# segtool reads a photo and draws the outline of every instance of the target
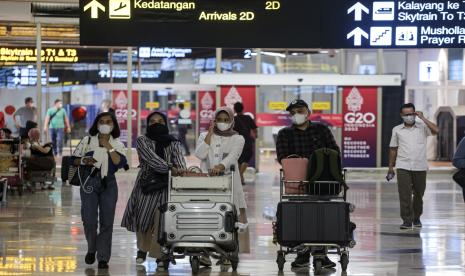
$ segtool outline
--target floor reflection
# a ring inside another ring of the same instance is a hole
[[[460,191],[451,181],[448,175],[432,177],[428,182],[424,201],[423,230],[399,231],[399,208],[396,183],[384,183],[381,177],[370,175],[357,175],[356,180],[350,181],[349,201],[358,206],[351,219],[357,224],[356,237],[357,245],[350,253],[350,262],[348,272],[344,274],[339,269],[326,271],[323,275],[435,275],[465,275],[465,222],[464,218],[465,208]],[[113,252],[109,271],[98,270],[96,265],[90,267],[84,264],[86,245],[80,217],[80,204],[78,187],[59,187],[54,191],[41,191],[34,194],[26,194],[22,197],[10,197],[7,205],[0,208],[0,275],[192,275],[188,260],[181,260],[167,272],[157,272],[155,260],[150,259],[142,266],[136,266],[135,261],[136,248],[135,243],[135,236],[119,226],[136,174],[132,172],[119,174],[119,197],[115,222]],[[292,270],[289,263],[293,261],[293,256],[287,256],[284,272],[279,274],[275,260],[277,247],[272,243],[271,215],[263,215],[274,212],[279,196],[278,175],[264,166],[255,183],[246,184],[245,188],[249,209],[251,240],[251,254],[241,254],[241,262],[237,273],[221,272],[219,267],[215,266],[210,269],[204,269],[197,275],[314,275],[312,268]],[[338,261],[337,256],[332,256],[333,261]]]

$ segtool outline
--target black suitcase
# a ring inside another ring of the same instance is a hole
[[[68,179],[69,168],[72,161],[72,157],[70,156],[64,156],[62,157],[61,172],[61,178],[64,184]]]
[[[336,244],[342,247],[348,246],[352,238],[352,232],[349,214],[349,208],[350,204],[346,202],[313,202],[291,201],[289,202],[282,202],[278,203],[277,216],[276,231],[278,243],[283,246],[290,247],[294,247],[304,243],[325,243]]]

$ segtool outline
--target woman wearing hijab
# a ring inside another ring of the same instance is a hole
[[[166,186],[158,190],[147,192],[145,188],[150,179],[159,178],[163,178],[160,176],[167,176],[170,166],[172,166],[172,174],[177,175],[187,167],[183,156],[181,143],[174,137],[169,134],[169,130],[167,124],[167,118],[163,113],[157,112],[153,112],[147,118],[147,131],[145,135],[138,137],[137,142],[137,148],[140,164],[140,170],[137,177],[136,182],[126,208],[121,225],[131,232],[136,232],[138,250],[136,261],[139,265],[146,260],[147,252],[149,252],[149,256],[157,259],[157,270],[163,270],[168,264],[165,260],[158,242],[158,236],[159,214],[158,207],[167,202],[167,188]]]
[[[81,212],[88,249],[85,259],[86,264],[94,264],[97,255],[99,269],[108,269],[108,265],[111,255],[111,251],[113,227],[116,206],[118,194],[118,189],[115,174],[117,170],[124,167],[127,163],[125,155],[126,150],[124,144],[119,140],[120,132],[119,126],[114,115],[108,112],[99,114],[95,119],[93,124],[89,130],[89,136],[84,137],[80,142],[73,153],[73,161],[76,166],[88,166],[90,174],[83,176],[80,189],[81,203]],[[100,231],[97,233],[98,225]]]
[[[232,109],[228,107],[222,107],[215,111],[215,119],[210,126],[209,131],[200,135],[196,149],[195,156],[201,160],[201,169],[206,172],[208,171],[210,175],[219,175],[223,173],[229,173],[231,165],[235,165],[234,178],[234,203],[240,214],[239,216],[240,226],[245,228],[247,224],[246,209],[246,204],[239,171],[238,161],[243,149],[245,141],[243,137],[234,130],[234,113]],[[212,264],[205,258],[201,258],[200,263],[206,267]],[[243,244],[244,248],[248,248],[248,245]]]

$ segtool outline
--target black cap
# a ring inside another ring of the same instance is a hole
[[[292,111],[290,110],[296,107],[307,107],[305,108],[309,109],[309,107],[307,103],[303,100],[299,99],[295,99],[297,100],[292,101],[287,108],[286,111]]]

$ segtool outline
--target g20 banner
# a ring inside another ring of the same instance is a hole
[[[244,106],[244,113],[250,116],[255,119],[256,107],[256,90],[255,86],[221,86],[221,106],[227,106],[232,108],[236,102],[241,102]]]
[[[343,113],[342,148],[342,161],[344,167],[376,167],[377,128],[377,118],[378,114],[377,105],[377,87],[345,87],[343,90]]]
[[[198,91],[198,98],[197,109],[199,121],[198,123],[199,133],[206,132],[208,131],[211,122],[214,118],[214,113],[216,109],[216,96],[215,91]]]
[[[127,144],[128,132],[127,124],[128,104],[128,95],[126,90],[112,90],[112,96],[115,113],[117,119],[121,130],[121,141]],[[132,91],[132,108],[131,112],[132,124],[132,146],[135,147],[138,133],[137,132],[137,125],[138,127],[137,121],[138,91]]]

